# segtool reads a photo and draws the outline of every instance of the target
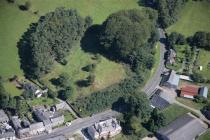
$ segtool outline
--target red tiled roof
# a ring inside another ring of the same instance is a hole
[[[199,87],[197,86],[192,86],[188,85],[190,86],[185,86],[181,88],[181,96],[187,95],[194,96],[198,95],[199,89]]]

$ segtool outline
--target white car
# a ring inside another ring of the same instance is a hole
[[[71,122],[67,122],[66,125],[66,126],[70,126],[71,124]]]

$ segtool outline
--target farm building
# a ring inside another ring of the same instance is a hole
[[[187,98],[194,99],[194,96],[197,96],[199,92],[199,87],[197,86],[188,85],[186,86],[185,86],[181,88],[181,92],[180,96],[183,97]]]
[[[163,128],[160,129],[157,133],[157,137],[162,140],[192,140],[196,137],[200,135],[206,131],[208,127],[207,126],[206,124],[205,124],[200,120],[191,114],[186,114],[181,117],[180,117],[171,123],[167,126]]]

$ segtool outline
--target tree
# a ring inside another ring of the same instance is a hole
[[[69,54],[72,47],[80,40],[83,35],[87,25],[85,25],[85,20],[78,14],[76,10],[66,10],[63,8],[58,8],[53,12],[47,13],[46,15],[41,17],[37,23],[32,25],[30,29],[25,33],[23,37],[18,44],[20,51],[19,49],[21,59],[22,67],[27,77],[32,78],[38,78],[43,75],[50,72],[55,61],[60,62],[58,63],[66,64],[65,57]],[[90,20],[88,17],[86,23],[90,24]]]
[[[107,53],[110,56],[115,58],[116,59],[122,60],[126,62],[129,62],[129,58],[133,57],[134,50],[145,47],[147,42],[151,37],[154,32],[156,32],[156,30],[155,26],[157,17],[156,12],[150,9],[146,9],[144,10],[131,10],[121,11],[110,15],[102,25],[102,29],[101,34],[99,40],[102,47]]]
[[[131,95],[128,100],[127,103],[129,106],[129,110],[130,110],[129,112],[134,115],[135,115],[141,119],[144,120],[148,118],[152,110],[150,106],[150,105],[149,101],[145,93],[141,93],[137,92],[132,94]]]
[[[156,0],[154,6],[155,4],[155,9],[159,10],[158,11],[159,17],[158,15],[159,19],[159,23],[163,28],[167,28],[168,27],[177,21],[179,17],[181,11],[187,0],[173,0],[175,1],[167,0]]]
[[[167,43],[170,48],[174,48],[174,45],[184,45],[185,43],[185,37],[181,34],[176,32],[172,32],[168,37],[167,39]]]
[[[56,80],[58,80],[58,84],[62,87],[65,88],[69,86],[70,86],[71,82],[69,75],[66,73],[62,73],[62,74],[58,76],[60,77]]]
[[[95,69],[96,68],[96,64],[90,64],[86,66],[83,68],[83,69],[88,72],[93,72]]]
[[[149,130],[153,132],[155,132],[160,128],[166,125],[166,121],[165,117],[162,113],[158,112],[159,111],[155,108],[152,112],[151,115],[150,120],[149,120],[147,125]]]
[[[205,81],[204,77],[199,73],[195,72],[191,75],[192,80],[195,82],[201,83],[205,82]]]
[[[33,92],[32,91],[28,91],[24,90],[22,94],[22,96],[26,99],[30,99],[28,98],[33,99],[35,97]]]
[[[92,25],[93,21],[93,19],[89,16],[88,15],[85,19],[85,27],[88,28]]]
[[[72,87],[67,87],[66,89],[61,91],[60,93],[60,97],[62,100],[66,100],[70,98],[69,97],[73,94],[74,91]]]
[[[95,75],[94,74],[90,74],[87,78],[86,81],[86,85],[89,86],[93,84],[95,80]]]
[[[27,0],[25,3],[25,9],[28,10],[30,9],[31,5],[31,1],[29,0]]]
[[[0,78],[0,108],[2,109],[6,109],[8,105],[9,98],[8,94],[5,89],[3,85],[3,81],[1,77]]]
[[[29,109],[29,107],[25,100],[21,99],[17,99],[17,109],[16,107],[19,116],[22,118],[25,116],[23,115],[26,115],[28,113]]]
[[[194,46],[195,46],[209,50],[210,50],[210,33],[208,32],[204,32],[198,31],[200,32],[196,32],[193,37],[189,38],[188,40],[189,40],[191,45]]]

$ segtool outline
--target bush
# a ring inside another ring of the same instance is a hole
[[[201,74],[194,72],[191,76],[191,77],[194,82],[203,83],[205,82],[205,80],[203,76]]]

